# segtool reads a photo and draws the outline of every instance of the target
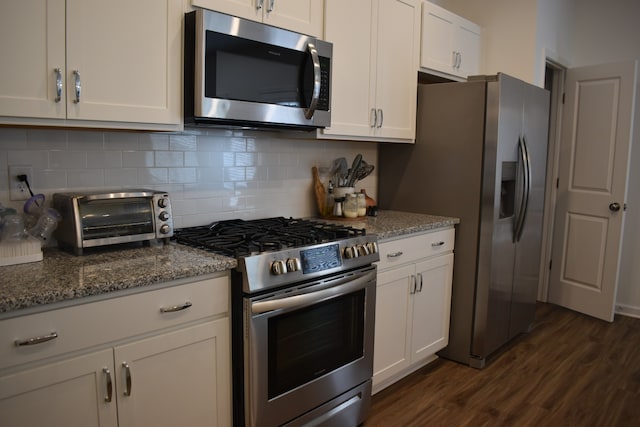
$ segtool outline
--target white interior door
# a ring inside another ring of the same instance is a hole
[[[559,180],[552,254],[552,267],[550,278],[549,301],[604,320],[613,321],[625,202],[634,97],[637,81],[637,64],[632,62],[578,68],[568,71],[559,164]]]

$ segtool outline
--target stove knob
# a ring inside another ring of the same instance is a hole
[[[299,259],[297,258],[288,258],[286,262],[286,267],[289,272],[293,272],[301,270],[301,264]]]
[[[369,254],[370,252],[367,246],[365,245],[359,245],[358,244],[357,249],[359,256],[365,256]]]
[[[163,211],[159,213],[159,219],[162,221],[166,221],[168,220],[170,216],[168,212],[164,211]]]
[[[165,198],[159,198],[157,203],[160,208],[166,208],[168,205],[168,200]]]
[[[287,273],[287,266],[284,260],[277,260],[273,262],[272,263],[270,269],[272,274],[275,275],[282,275]]]
[[[350,246],[344,248],[344,254],[345,258],[349,259],[353,258],[357,258],[359,256],[358,251],[356,246]]]
[[[374,254],[378,252],[378,247],[377,242],[370,242],[366,243],[366,245],[369,250],[370,254]]]
[[[169,234],[171,229],[170,230],[170,226],[166,224],[165,224],[161,226],[159,230],[161,234]]]

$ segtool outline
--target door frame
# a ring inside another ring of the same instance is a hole
[[[544,87],[551,92],[550,103],[546,181],[542,238],[542,250],[540,266],[540,281],[538,289],[538,300],[542,302],[548,302],[548,298],[554,225],[554,221],[557,201],[558,185],[557,187],[563,110],[566,73],[567,67],[547,57],[545,67],[545,78]]]

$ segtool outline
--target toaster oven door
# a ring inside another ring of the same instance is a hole
[[[104,199],[91,200],[85,199],[78,199],[78,209],[82,231],[82,239],[85,247],[124,242],[150,239],[155,238],[153,199],[146,197],[134,197],[130,198]]]

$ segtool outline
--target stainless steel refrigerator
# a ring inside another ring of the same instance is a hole
[[[418,88],[417,141],[412,145],[382,144],[379,149],[379,184],[378,203],[381,208],[449,216],[461,218],[456,233],[449,344],[438,355],[478,368],[484,367],[486,360],[517,336],[528,331],[534,319],[539,274],[548,135],[549,95],[547,91],[504,74],[492,76],[478,76],[461,83],[422,84]]]

